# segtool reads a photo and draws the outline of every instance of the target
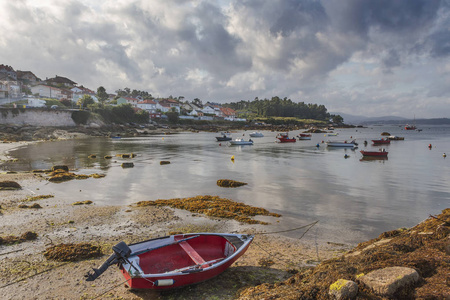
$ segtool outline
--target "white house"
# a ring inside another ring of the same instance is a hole
[[[149,113],[153,113],[156,112],[157,108],[157,103],[152,100],[144,100],[137,103],[137,105],[138,108],[148,111]]]
[[[216,111],[214,107],[210,106],[205,106],[204,108],[203,106],[202,112],[205,114],[216,114]]]
[[[30,88],[32,94],[37,94],[41,97],[53,98],[60,99],[65,97],[61,89],[45,85],[37,85]]]

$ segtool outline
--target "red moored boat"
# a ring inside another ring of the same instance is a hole
[[[362,150],[360,151],[363,156],[370,156],[383,157],[387,157],[388,153],[385,149],[383,149],[379,151],[366,151]]]
[[[288,137],[288,133],[280,133],[277,135],[277,139],[278,139],[280,143],[295,142],[296,142],[296,138],[295,137],[291,138]]]
[[[311,140],[312,136],[312,134],[308,133],[300,133],[298,136],[299,140]]]
[[[388,144],[390,144],[390,139],[386,138],[387,139],[372,140],[373,145]]]
[[[218,233],[192,233],[167,236],[128,245],[123,241],[113,247],[113,253],[99,269],[95,269],[86,275],[86,281],[92,281],[99,277],[110,265],[119,264],[120,269],[130,288],[139,289],[169,289],[193,284],[207,280],[220,274],[233,264],[249,247],[254,237],[250,235]]]

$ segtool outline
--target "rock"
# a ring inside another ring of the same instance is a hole
[[[329,287],[329,295],[334,299],[340,300],[343,299],[355,299],[357,295],[358,291],[358,284],[352,281],[343,279],[339,279]]]
[[[420,276],[415,269],[404,267],[389,267],[387,268],[381,269],[373,271],[362,277],[360,279],[363,283],[374,291],[377,295],[391,297],[396,293],[408,287],[413,285],[420,280]]]

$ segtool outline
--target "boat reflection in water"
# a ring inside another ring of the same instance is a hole
[[[388,157],[386,156],[364,156],[359,160],[362,161],[383,161],[388,160]]]

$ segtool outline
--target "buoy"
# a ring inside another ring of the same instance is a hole
[[[219,143],[219,146],[221,146],[221,143]]]
[[[427,146],[431,149],[432,148],[432,144],[429,144],[429,146]]]
[[[443,157],[445,158],[446,157],[446,153],[443,153]]]
[[[231,158],[232,161],[236,160],[235,159],[234,154]]]
[[[317,143],[316,147],[320,147],[320,145],[321,144]]]
[[[346,154],[345,153],[344,158],[348,158],[349,156],[350,155]]]
[[[162,140],[164,140],[164,137],[162,137]]]

